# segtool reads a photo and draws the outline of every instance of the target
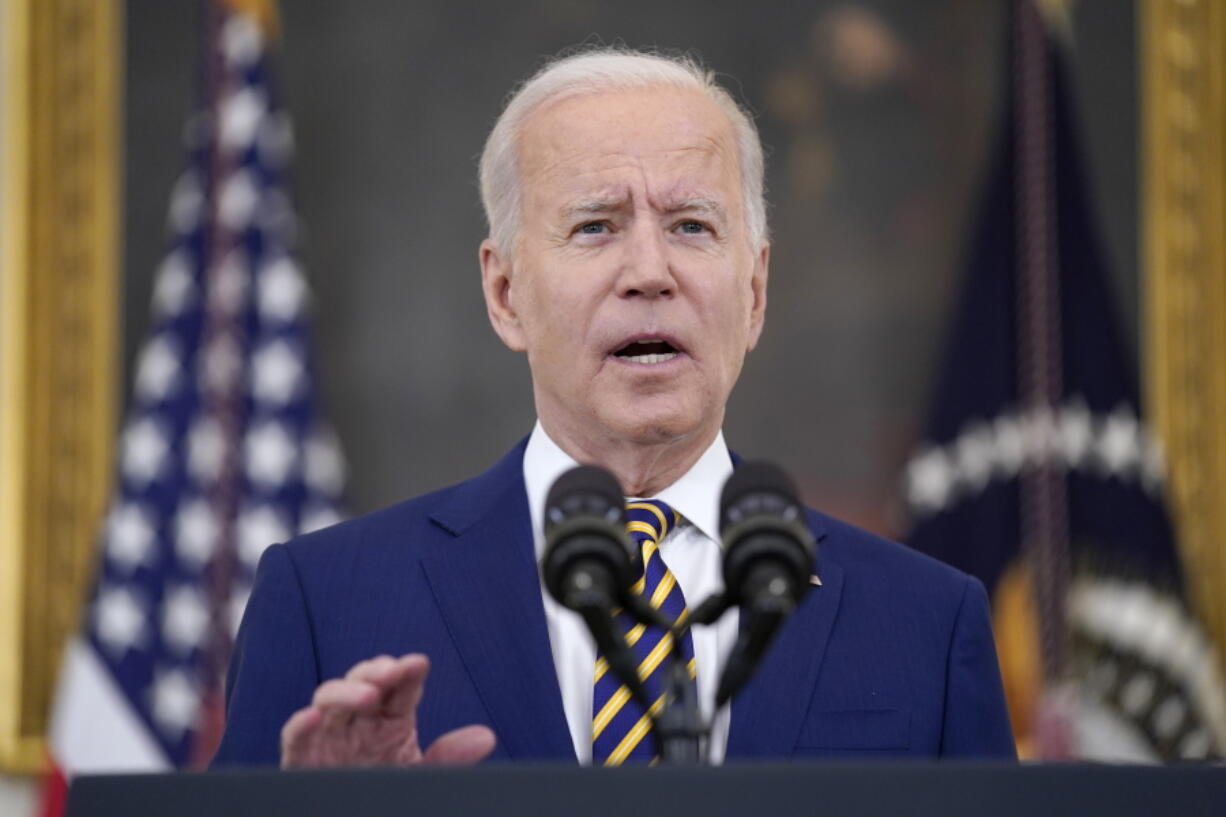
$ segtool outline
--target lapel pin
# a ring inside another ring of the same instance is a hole
[[[817,574],[811,575],[809,580],[812,585],[820,587],[822,584],[821,580]]]

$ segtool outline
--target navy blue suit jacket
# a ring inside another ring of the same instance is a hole
[[[523,478],[523,442],[489,471],[467,482],[268,548],[261,560],[227,680],[227,725],[214,765],[278,763],[280,729],[292,713],[307,704],[319,683],[342,675],[355,663],[382,654],[426,653],[433,663],[418,721],[423,747],[444,731],[475,722],[488,725],[498,737],[495,760],[575,760],[548,639]],[[808,520],[819,543],[818,569],[823,585],[814,587],[774,641],[754,678],[733,702],[727,759],[816,756],[1015,757],[983,588],[978,581],[920,554],[811,510]]]

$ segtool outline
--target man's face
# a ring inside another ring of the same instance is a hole
[[[579,440],[594,450],[609,444],[658,444],[696,435],[708,440],[722,424],[725,404],[747,353],[760,336],[765,306],[768,247],[754,247],[746,228],[739,162],[732,125],[719,107],[699,91],[662,88],[574,96],[545,106],[527,117],[519,146],[522,209],[519,241],[510,257],[487,241],[482,248],[483,284],[495,330],[510,348],[528,352],[538,416],[555,439]]]

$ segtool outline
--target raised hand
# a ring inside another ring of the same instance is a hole
[[[281,764],[283,768],[393,765],[398,766],[424,763],[468,765],[480,761],[495,748],[494,732],[482,725],[467,726],[442,735],[423,753],[417,735],[417,708],[422,698],[430,661],[422,654],[411,654],[396,658],[381,656],[357,664],[342,678],[328,681],[318,687],[310,705],[292,714],[281,731]]]

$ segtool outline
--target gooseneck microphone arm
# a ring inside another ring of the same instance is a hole
[[[727,703],[749,680],[782,624],[807,593],[817,546],[804,520],[803,511],[790,478],[778,467],[766,462],[746,462],[736,469],[723,488],[720,505],[721,537],[724,549],[724,589],[722,605],[739,605],[744,616],[737,641],[724,668],[716,694],[716,709]],[[712,599],[710,611],[699,610],[711,616],[718,608],[718,602]]]
[[[562,579],[562,596],[558,599],[563,605],[579,614],[593,637],[599,652],[604,655],[610,670],[628,689],[645,711],[651,705],[637,671],[637,659],[616,626],[615,615],[616,601],[609,591],[615,584],[607,566],[597,559],[581,559],[576,562]]]
[[[778,629],[794,608],[792,601],[779,591],[779,579],[763,569],[759,569],[748,580],[775,586],[775,590],[770,592],[770,601],[753,605],[750,609],[742,609],[746,619],[723,671],[716,694],[715,705],[717,709],[730,701],[750,678]]]

